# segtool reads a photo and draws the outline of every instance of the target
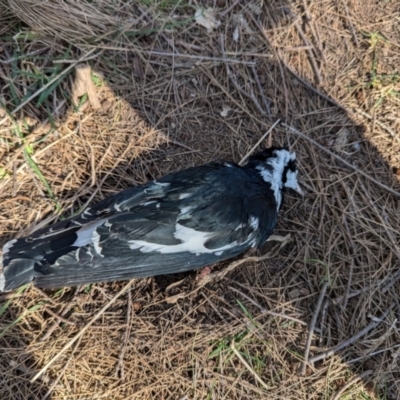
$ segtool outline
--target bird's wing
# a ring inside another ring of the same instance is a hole
[[[49,229],[37,232],[29,238],[18,240],[9,250],[8,256],[10,261],[5,270],[18,269],[22,258],[34,264],[34,274],[36,285],[43,287],[55,287],[181,272],[207,265],[238,255],[250,247],[260,244],[260,235],[268,237],[276,223],[276,210],[265,203],[261,187],[255,191],[255,185],[248,185],[248,179],[240,168],[211,164],[171,175],[137,188],[132,188],[101,201],[78,216],[67,221],[62,221]],[[246,193],[236,190],[241,186]]]

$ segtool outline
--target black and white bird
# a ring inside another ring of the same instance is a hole
[[[122,191],[103,200],[76,216],[59,222],[38,231],[27,237],[9,241],[3,248],[2,269],[0,276],[0,291],[9,291],[32,281],[39,287],[52,288],[144,277],[188,271],[213,264],[239,255],[249,249],[259,247],[265,243],[275,227],[285,187],[302,193],[297,180],[296,155],[287,149],[274,147],[262,151],[251,157],[244,167],[228,162],[214,162],[171,174],[154,181]]]

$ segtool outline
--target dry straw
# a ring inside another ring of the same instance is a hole
[[[3,242],[60,218],[45,183],[51,190],[65,217],[112,193],[183,168],[217,159],[241,161],[278,119],[266,141],[296,151],[305,198],[287,193],[275,234],[290,235],[290,241],[269,243],[259,252],[220,266],[199,286],[195,274],[139,280],[117,298],[125,283],[100,284],[45,293],[30,288],[13,299],[0,296],[1,398],[13,399],[51,398],[98,399],[268,399],[374,398],[374,391],[393,400],[400,391],[399,344],[399,197],[400,144],[398,138],[399,80],[395,70],[399,62],[395,3],[346,2],[225,1],[210,2],[221,27],[209,33],[194,22],[195,2],[141,1],[7,0],[0,3],[4,23],[0,27],[0,100],[11,114],[0,111],[0,227]],[[73,67],[90,52],[88,61],[100,106],[96,111],[79,95],[77,108],[72,106]],[[305,360],[308,366],[303,377],[296,373]],[[43,178],[32,168],[34,160]],[[323,302],[318,312],[318,297]]]

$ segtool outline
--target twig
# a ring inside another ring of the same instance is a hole
[[[270,128],[260,139],[247,153],[241,160],[239,163],[239,164],[241,167],[244,163],[250,156],[254,151],[270,133],[280,121],[280,119],[278,119]]]
[[[260,33],[263,37],[265,41],[276,57],[278,62],[278,66],[280,73],[282,81],[282,86],[285,99],[285,114],[284,114],[287,119],[288,115],[288,90],[287,88],[283,65],[282,58],[279,52],[271,43],[268,37],[264,28],[258,21],[252,13],[247,13],[253,22],[257,27]],[[246,11],[244,4],[240,4],[243,11]]]
[[[7,300],[13,299],[21,297],[25,296],[24,295],[23,293],[18,294],[14,293],[8,293],[0,295],[0,302]]]
[[[370,120],[372,120],[379,126],[383,129],[387,131],[390,135],[400,143],[400,139],[399,135],[395,132],[389,127],[385,124],[376,119],[374,119],[371,115],[364,111],[359,109],[354,109],[355,111],[356,112],[369,119]]]
[[[243,357],[237,350],[234,345],[234,341],[232,339],[231,345],[230,347],[238,358],[246,368],[262,386],[267,390],[269,390],[274,389],[274,388],[267,385],[246,361]]]
[[[44,291],[37,287],[33,285],[32,286],[34,291],[38,292],[40,295],[42,297],[47,301],[51,303],[53,305],[58,305],[58,303],[52,298],[44,292]]]
[[[63,322],[69,325],[76,326],[80,326],[81,324],[71,321],[54,312],[50,309],[48,307],[44,307],[44,311],[45,311],[58,320],[58,322]]]
[[[288,64],[284,66],[292,75],[308,89],[319,96],[326,100],[329,103],[337,107],[343,111],[347,113],[349,111],[335,100],[330,97],[316,88],[306,80],[299,76]]]
[[[355,377],[351,380],[338,391],[332,399],[333,400],[339,400],[344,392],[351,386],[355,383],[369,375],[373,373],[375,371],[371,370],[367,370]]]
[[[200,55],[186,54],[179,54],[163,52],[151,50],[140,50],[140,52],[151,55],[164,57],[185,58],[193,59],[201,61],[211,61],[217,63],[226,63],[239,64],[249,66],[255,66],[256,62],[233,59],[222,57],[213,57]],[[122,48],[105,46],[104,49],[118,50],[122,50]]]
[[[49,328],[45,334],[37,341],[42,342],[48,339],[57,328],[58,326],[59,328],[59,320],[57,319]],[[74,305],[75,304],[70,304],[66,306],[61,315],[62,316],[66,315]]]
[[[299,319],[284,314],[278,313],[268,310],[264,308],[259,304],[248,296],[242,292],[235,288],[229,285],[229,289],[241,295],[241,296],[260,309],[263,314],[268,314],[273,316],[278,317],[296,322],[304,326],[307,326],[307,323]]]
[[[256,69],[253,65],[251,68],[253,75],[254,79],[255,79],[258,90],[262,98],[264,105],[268,115],[268,119],[271,120],[271,113],[270,106],[270,102],[266,97],[262,88],[261,85]]]
[[[330,302],[329,299],[327,299],[323,302],[325,303],[322,305],[321,317],[320,324],[320,330],[319,337],[320,335],[319,342],[319,346],[322,347],[323,343],[324,335],[324,331],[326,319],[327,310]]]
[[[219,13],[220,16],[223,16],[227,14],[234,8],[238,5],[241,0],[235,0],[232,4],[231,6],[230,6],[222,12]]]
[[[397,197],[400,197],[400,193],[377,180],[359,169],[339,156],[334,153],[318,143],[292,126],[283,123],[282,125],[288,129],[292,132],[298,135],[307,140],[314,145],[327,153],[344,164],[348,167],[360,174],[377,185],[391,193]]]
[[[321,306],[327,290],[328,286],[328,282],[325,282],[318,299],[317,304],[315,309],[311,320],[307,338],[304,354],[304,359],[298,373],[300,376],[304,376],[305,374],[308,361],[311,343],[316,323],[320,310]]]
[[[80,343],[80,339],[76,344],[73,350],[71,355],[63,367],[61,371],[57,372],[57,376],[41,400],[46,400],[52,393],[52,392],[57,385],[58,383],[61,379],[64,373],[73,359],[72,354],[74,354],[76,350],[79,347]]]
[[[382,353],[388,351],[392,351],[396,349],[399,349],[400,351],[400,344],[398,344],[391,347],[378,350],[374,352],[368,354],[364,356],[353,359],[346,362],[346,364],[351,364],[356,363],[356,362],[365,360],[365,359]]]
[[[366,199],[370,204],[372,208],[375,212],[376,217],[379,219],[389,238],[392,244],[392,250],[399,260],[400,260],[400,250],[398,246],[397,241],[390,229],[388,229],[388,226],[387,217],[384,210],[379,210],[375,204],[372,200],[367,189],[364,184],[360,181],[359,182],[359,183],[365,193]],[[382,216],[382,215],[386,216],[386,222]]]
[[[254,104],[258,110],[262,115],[266,115],[266,111],[262,108],[258,101],[255,97],[253,92],[249,94],[243,89],[240,86],[233,75],[228,65],[226,64],[227,75],[237,90],[246,97],[250,99]]]
[[[326,59],[324,55],[323,49],[320,43],[320,39],[318,34],[316,34],[316,33],[312,24],[311,25],[312,18],[308,10],[306,0],[303,0],[303,5],[304,11],[308,25],[310,28],[314,41],[315,46],[313,48],[317,47],[319,55],[323,60],[326,63]],[[312,1],[311,4],[313,4]]]
[[[251,100],[262,115],[266,115],[266,111],[264,110],[263,109],[254,95],[253,91],[250,94],[240,87],[240,86],[233,75],[228,65],[226,63],[225,65],[227,73],[227,74],[229,78],[237,90],[246,97],[250,99]],[[225,57],[224,42],[224,38],[222,34],[220,36],[220,42],[221,50],[223,57]]]
[[[382,316],[373,320],[370,324],[360,331],[348,339],[342,342],[336,346],[320,354],[309,359],[309,363],[314,363],[318,361],[323,360],[335,354],[339,351],[348,346],[356,342],[360,338],[365,335],[370,331],[380,324],[387,316],[391,310],[392,306],[390,306],[382,315]]]
[[[348,294],[348,299],[355,297],[361,294],[369,291],[374,290],[380,289],[380,292],[384,294],[400,279],[400,269],[388,277],[384,279],[378,281],[377,285],[372,285]],[[336,305],[340,303],[344,300],[344,296],[340,296],[332,300],[333,304]]]
[[[9,366],[20,371],[28,375],[32,375],[36,372],[35,371],[27,367],[23,364],[19,364],[15,361],[10,359]],[[44,375],[45,376],[41,376],[40,379],[43,383],[48,384],[53,384],[54,382],[52,379]]]
[[[298,21],[298,18],[296,14],[288,8],[285,7],[284,9],[289,16],[291,17],[295,27],[298,32],[299,35],[306,46],[310,46],[312,45],[304,33]],[[317,84],[321,84],[322,82],[322,78],[317,64],[312,51],[311,49],[307,49],[306,52],[307,51],[309,57],[310,63],[314,72]]]
[[[344,8],[350,27],[350,29],[354,43],[355,43],[356,47],[359,47],[359,43],[357,37],[356,32],[355,30],[349,14],[348,8],[345,0],[342,0],[342,4]]]
[[[234,269],[246,262],[252,261],[255,262],[259,262],[266,259],[270,258],[270,252],[260,257],[248,257],[231,263],[226,268],[221,271],[209,274],[199,281],[195,289],[185,292],[179,293],[176,295],[170,296],[165,299],[167,303],[171,304],[175,303],[179,300],[187,297],[193,294],[199,290],[208,283],[222,279],[230,272]]]
[[[120,378],[122,383],[125,383],[124,364],[124,355],[127,345],[129,339],[130,331],[130,324],[131,316],[132,304],[131,291],[128,291],[128,302],[126,320],[126,328],[124,336],[124,342],[121,348],[119,356],[118,363],[116,368],[115,377],[118,377],[118,371],[122,372],[121,373]]]
[[[170,46],[174,52],[174,56],[175,54],[179,54],[179,52],[175,47],[172,40],[168,39],[166,35],[162,32],[165,25],[165,22],[164,22],[161,27],[158,31],[158,35],[160,35]],[[142,14],[142,15],[147,21],[155,26],[155,23],[153,19],[149,14],[149,13],[140,7],[138,7],[138,9]]]
[[[132,285],[133,281],[134,280],[130,280],[106,305],[100,309],[84,327],[68,342],[66,344],[45,366],[31,379],[31,383],[35,382],[59,357],[76,342],[97,319]]]
[[[352,253],[352,257],[348,276],[344,299],[342,307],[346,308],[347,304],[353,277],[354,267],[354,260],[357,256],[356,248],[352,237],[356,237],[356,233],[353,229],[354,236],[351,234],[346,217],[346,212],[343,215],[343,225],[347,233]],[[337,201],[340,203],[343,208],[345,208],[338,193],[336,192]],[[350,198],[352,197],[348,190],[347,186],[343,184],[345,190]],[[352,211],[351,205],[349,210]]]
[[[214,304],[209,298],[210,297],[203,292],[200,292],[201,295],[204,299],[213,309],[217,314],[221,320],[222,321],[226,322],[226,320],[222,314],[220,313],[218,309]]]
[[[196,150],[178,141],[174,140],[170,138],[166,135],[163,134],[163,135],[168,142],[169,143],[173,144],[180,147],[184,148],[193,152],[201,152],[198,150]]]
[[[72,86],[72,101],[75,106],[78,106],[79,102],[79,98],[85,94],[87,94],[90,103],[93,109],[97,110],[101,108],[101,105],[98,97],[96,88],[91,78],[92,68],[86,63],[80,63],[75,66],[75,77],[74,82]]]

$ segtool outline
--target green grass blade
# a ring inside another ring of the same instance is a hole
[[[61,212],[62,208],[60,204],[56,198],[50,186],[45,178],[42,173],[40,169],[32,158],[29,153],[29,151],[26,147],[24,150],[24,157],[27,163],[33,172],[34,172],[45,187],[51,199],[52,199],[57,211]]]
[[[0,307],[0,318],[8,308],[14,299],[20,294],[24,291],[25,291],[29,284],[28,284],[21,286],[15,293],[15,297],[12,298],[8,300],[5,304]]]

